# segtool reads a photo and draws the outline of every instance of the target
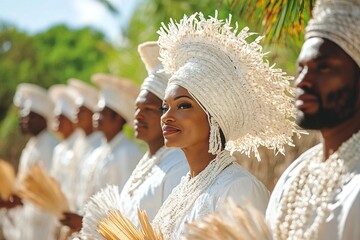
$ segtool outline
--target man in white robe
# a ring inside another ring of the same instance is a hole
[[[49,129],[53,120],[52,112],[53,104],[48,95],[46,90],[36,85],[28,83],[23,83],[18,85],[14,99],[14,104],[19,108],[20,126],[23,134],[29,134],[32,136],[23,150],[20,159],[18,173],[19,180],[34,163],[40,163],[46,171],[50,171],[54,148],[59,143],[54,135]],[[55,239],[55,230],[54,226],[55,218],[39,209],[30,202],[23,200],[23,206],[19,206],[13,209],[9,209],[3,218],[3,228],[5,238],[10,240],[23,239],[50,239]]]
[[[360,1],[356,0],[337,1],[333,0],[321,0],[316,2],[312,17],[306,29],[305,40],[298,58],[299,75],[296,82],[297,88],[297,97],[296,106],[298,110],[297,122],[303,128],[320,130],[323,138],[322,143],[310,149],[297,159],[283,174],[279,180],[272,194],[267,210],[267,220],[273,232],[274,239],[360,239],[360,100]]]
[[[121,212],[133,223],[139,227],[139,223],[137,215],[138,209],[145,210],[150,220],[154,218],[158,210],[176,185],[178,185],[181,179],[188,171],[188,165],[185,156],[181,150],[176,148],[166,148],[164,145],[164,140],[160,123],[161,114],[160,110],[165,93],[167,82],[170,76],[166,74],[158,71],[162,69],[162,63],[158,60],[159,54],[159,48],[156,42],[147,42],[139,45],[138,50],[143,61],[148,71],[148,76],[143,83],[135,104],[136,106],[134,123],[135,135],[138,139],[142,140],[148,145],[148,150],[138,164],[121,192],[120,199]]]
[[[97,160],[97,164],[94,173],[94,186],[91,195],[110,184],[118,185],[121,190],[144,153],[142,149],[135,143],[130,140],[123,132],[123,128],[126,123],[131,127],[134,114],[134,104],[139,88],[133,83],[128,80],[117,78],[113,76],[102,74],[93,75],[93,81],[100,87],[100,98],[98,103],[99,113],[94,117],[98,130],[102,131],[106,138],[106,143],[96,150],[101,158]]]

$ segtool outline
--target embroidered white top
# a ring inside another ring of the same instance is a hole
[[[137,209],[145,210],[151,222],[157,212],[174,187],[179,184],[181,177],[185,175],[188,171],[188,165],[184,154],[180,149],[163,147],[157,151],[155,155],[149,158],[148,152],[144,155],[139,164],[145,161],[153,160],[155,163],[141,178],[141,183],[133,188],[131,187],[133,183],[132,175],[125,185],[121,193],[120,198],[121,199],[120,206],[122,206],[121,211],[128,219],[138,227],[140,226],[137,215]]]

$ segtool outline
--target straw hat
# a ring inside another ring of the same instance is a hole
[[[112,109],[120,115],[131,125],[133,121],[135,110],[135,102],[136,98],[139,93],[139,87],[134,83],[129,80],[106,74],[101,73],[97,73],[92,76],[92,81],[99,86],[100,90],[100,94],[99,98],[98,107],[101,108],[107,106]]]
[[[15,95],[13,101],[15,106],[21,109],[20,114],[24,116],[28,114],[31,110],[32,111],[44,117],[47,121],[49,126],[53,118],[53,111],[54,105],[50,98],[49,98],[47,90],[37,85],[29,83],[22,83],[17,86]]]
[[[360,66],[360,0],[317,0],[312,14],[312,18],[309,22],[305,30],[305,39],[313,37],[319,37],[327,39],[335,43],[339,46]]]
[[[169,81],[169,85],[175,84],[186,88],[189,92],[200,104],[208,115],[210,126],[210,143],[209,152],[216,154],[221,151],[221,141],[219,128],[223,131],[226,141],[226,149],[231,152],[238,151],[248,155],[253,151],[258,159],[260,158],[257,148],[261,146],[277,150],[283,153],[285,144],[292,144],[292,134],[298,131],[294,122],[290,120],[295,117],[295,108],[293,102],[293,89],[288,82],[294,78],[286,75],[281,69],[276,69],[263,59],[265,54],[259,44],[262,36],[251,42],[245,40],[254,33],[249,33],[247,27],[238,32],[237,26],[234,31],[230,25],[231,16],[226,21],[217,19],[217,11],[215,17],[205,18],[202,13],[195,13],[189,17],[185,15],[179,23],[175,22],[171,19],[168,27],[164,25],[158,32],[160,36],[158,42],[160,49],[160,55],[165,71],[173,75]]]
[[[138,47],[138,51],[143,62],[148,72],[148,76],[144,80],[141,86],[141,88],[149,91],[156,95],[159,98],[163,100],[165,95],[165,91],[170,75],[165,73],[163,70],[163,66],[159,58],[159,48],[158,44],[154,41],[150,41],[140,44]]]
[[[95,112],[99,109],[97,108],[98,96],[98,90],[94,87],[88,84],[83,81],[73,78],[68,79],[68,85],[78,92],[78,94],[76,97],[76,103],[79,107],[83,105],[89,109],[93,112]]]

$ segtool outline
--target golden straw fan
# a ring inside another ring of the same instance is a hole
[[[69,211],[69,206],[65,195],[61,190],[60,186],[56,180],[52,177],[47,174],[39,164],[34,164],[25,175],[20,184],[19,189],[17,193],[22,197],[30,201],[37,206],[45,211],[55,215],[60,219],[64,218],[63,217],[63,212]]]
[[[7,201],[13,192],[15,187],[16,179],[15,171],[12,165],[6,161],[1,159],[0,160],[0,198]]]
[[[188,225],[184,235],[184,239],[189,240],[197,239],[198,240],[209,240],[207,239],[221,240],[225,239],[230,240],[248,240],[259,239],[268,240],[272,239],[271,233],[265,221],[263,214],[258,211],[250,202],[246,202],[242,207],[237,206],[230,198],[228,200],[221,211],[214,214],[210,215],[199,221],[194,222]]]
[[[100,221],[98,227],[97,231],[107,240],[164,240],[161,234],[156,233],[152,227],[145,211],[138,211],[138,215],[142,230],[140,230],[131,222],[117,209],[115,210],[109,211],[108,217]]]

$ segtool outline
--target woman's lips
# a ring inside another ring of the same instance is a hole
[[[180,132],[180,130],[179,129],[172,126],[166,125],[165,124],[162,128],[163,136],[168,136],[172,134],[174,134]]]

